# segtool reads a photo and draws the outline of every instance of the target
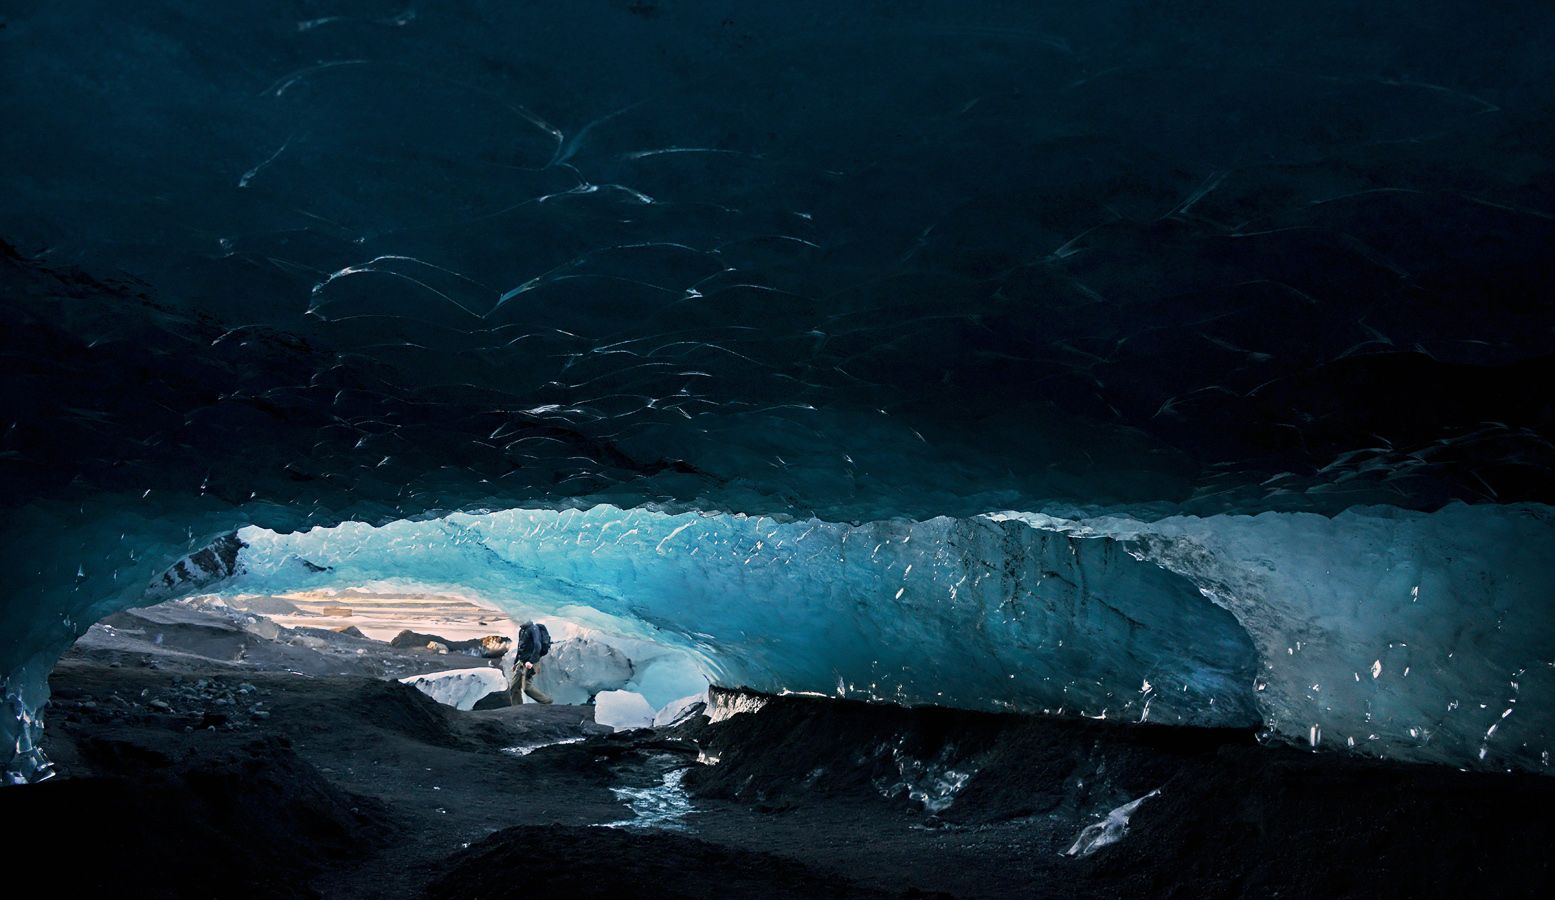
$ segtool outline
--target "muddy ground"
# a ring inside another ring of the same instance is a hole
[[[46,736],[59,775],[43,784],[0,790],[7,860],[75,893],[125,897],[528,898],[1122,898],[1555,896],[1550,859],[1555,781],[1547,777],[1474,774],[1260,746],[1251,735],[927,709],[910,710],[804,697],[768,698],[763,708],[712,725],[703,716],[675,729],[614,734],[593,722],[592,707],[526,705],[461,713],[383,677],[450,661],[320,636],[314,660],[237,633],[180,636],[123,620],[119,632],[83,642],[56,667]],[[1065,855],[1084,829],[1121,804],[1160,789],[1135,812],[1122,839],[1085,857]],[[684,794],[662,787],[683,778]]]

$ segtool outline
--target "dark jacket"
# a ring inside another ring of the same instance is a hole
[[[518,664],[529,663],[536,663],[548,653],[551,643],[551,639],[545,625],[536,623],[529,627],[522,629],[519,636],[516,660]]]

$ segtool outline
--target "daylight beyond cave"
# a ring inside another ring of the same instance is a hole
[[[308,580],[263,552],[434,585],[486,579],[491,598],[529,596],[537,613],[571,604],[694,653],[732,682],[902,701],[1263,726],[1289,740],[1479,767],[1543,769],[1555,638],[1549,524],[1555,486],[1555,314],[1554,13],[1546,4],[1304,0],[1267,10],[1225,0],[1191,4],[956,2],[870,4],[582,0],[512,4],[354,0],[246,0],[206,5],[20,0],[0,14],[0,324],[6,357],[0,403],[0,725],[9,779],[46,773],[37,745],[48,667],[101,615],[156,598],[145,587],[183,557],[245,528],[244,579]],[[450,554],[405,573],[308,544],[359,531],[364,547],[413,534]],[[234,574],[215,551],[176,590]]]

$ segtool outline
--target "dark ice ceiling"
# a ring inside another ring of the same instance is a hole
[[[322,519],[585,496],[851,518],[965,512],[1038,502],[1187,504],[1197,512],[1552,498],[1549,403],[1555,180],[1551,178],[1552,16],[1542,3],[1242,3],[239,3],[7,2],[0,37],[0,233],[4,238],[7,503],[74,491],[153,491],[294,503]]]

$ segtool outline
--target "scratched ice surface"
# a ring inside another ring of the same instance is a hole
[[[1307,515],[1333,518],[1354,507],[1438,515],[1456,500],[1475,505],[1475,535],[1522,535],[1555,497],[1555,414],[1546,398],[1555,356],[1555,175],[1548,117],[1555,104],[1555,12],[1531,0],[1472,7],[1442,0],[1043,4],[972,0],[896,5],[595,0],[510,4],[353,0],[240,0],[219,4],[17,0],[0,9],[0,307],[6,331],[0,453],[6,593],[0,612],[1,729],[13,778],[46,772],[35,746],[48,665],[101,614],[231,575],[220,553],[190,561],[146,594],[170,564],[245,525],[280,531],[527,508],[742,514],[727,540],[760,522],[818,522],[831,541],[862,529],[983,529],[979,514],[1012,509],[1081,522],[1122,515],[1142,523],[1279,513],[1256,543],[1277,559],[1304,553]],[[1502,586],[1458,579],[1449,608],[1493,664],[1431,663],[1458,671],[1452,714],[1503,715],[1446,757],[1521,766],[1544,751],[1499,750],[1524,713],[1496,691],[1528,691],[1555,658],[1539,614],[1497,606]],[[1410,645],[1421,630],[1393,598],[1357,644],[1280,659],[1279,706],[1303,713],[1266,724],[1329,746],[1351,738],[1408,756],[1413,743],[1318,715],[1339,674],[1376,689],[1373,711],[1414,704],[1377,642]],[[1130,558],[1102,568],[1130,586],[1147,577],[1204,599],[1195,609],[1225,611],[1265,667],[1288,620],[1329,628],[1332,596],[1307,588],[1268,601],[1280,614],[1259,618],[1247,579],[1209,586],[1185,563]],[[993,677],[1030,634],[966,665],[966,682],[935,689],[983,706],[1047,698],[1038,688],[994,691]],[[774,684],[856,664],[740,648],[719,664]],[[1192,669],[1162,640],[1117,673]],[[1021,665],[1078,684],[1094,663],[1044,658]],[[1550,564],[1526,563],[1519,578],[1549,595]],[[1024,546],[989,558],[1037,567],[1045,551]],[[1392,588],[1386,562],[1356,562]],[[760,628],[782,621],[776,609],[749,613]]]

